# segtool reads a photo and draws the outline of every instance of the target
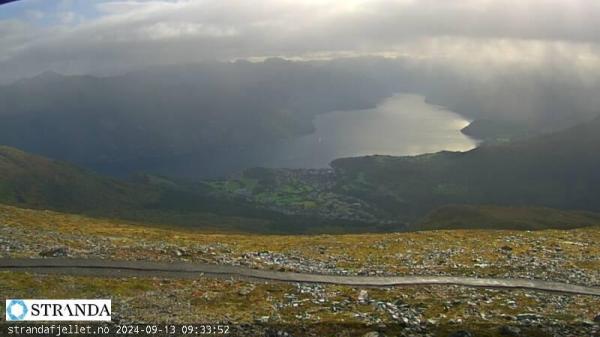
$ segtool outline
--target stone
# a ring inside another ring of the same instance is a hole
[[[259,317],[255,319],[255,321],[256,323],[265,324],[269,322],[269,318],[271,317],[268,316],[261,316],[263,317]]]
[[[518,314],[516,318],[520,321],[526,320],[535,321],[539,320],[543,318],[543,316],[533,313],[525,313],[521,314]]]
[[[238,295],[246,296],[250,294],[254,289],[253,287],[244,287],[240,289],[238,293],[240,294]]]
[[[368,332],[361,336],[364,337],[379,337],[383,336],[378,332],[376,331],[370,331],[372,332]]]
[[[68,248],[64,247],[56,247],[46,250],[45,250],[39,253],[40,256],[45,257],[64,257],[68,255]]]
[[[174,255],[178,257],[180,257],[189,256],[188,252],[184,249],[180,248],[176,248],[174,251]]]
[[[450,337],[473,337],[473,336],[470,332],[462,330],[453,333],[447,336]]]
[[[369,298],[368,293],[367,291],[363,289],[364,290],[360,290],[358,297],[358,299],[357,297],[359,303],[365,303],[367,302]]]
[[[511,326],[501,326],[499,330],[500,335],[504,336],[515,337],[520,335],[521,331],[522,330],[517,327]]]

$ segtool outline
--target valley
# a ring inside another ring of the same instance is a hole
[[[127,180],[108,177],[62,162],[30,154],[8,147],[0,147],[0,201],[18,206],[71,212],[173,226],[236,232],[273,233],[312,233],[394,232],[421,229],[462,228],[513,229],[575,228],[593,225],[598,219],[600,195],[595,187],[600,185],[600,160],[594,153],[600,153],[600,118],[590,122],[557,132],[501,144],[486,144],[466,152],[445,152],[405,157],[375,156],[336,159],[331,164],[331,169],[279,169],[261,168],[247,169],[228,178],[196,181],[140,173]]]

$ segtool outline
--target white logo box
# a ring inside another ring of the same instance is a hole
[[[111,321],[111,300],[88,300],[84,299],[62,300],[26,299],[6,299],[6,321]]]

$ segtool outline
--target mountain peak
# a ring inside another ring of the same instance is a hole
[[[43,72],[34,77],[33,78],[33,79],[42,80],[55,80],[63,78],[64,76],[54,71],[47,71]]]

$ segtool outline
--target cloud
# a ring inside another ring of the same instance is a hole
[[[32,74],[50,68],[67,72],[104,72],[151,64],[186,63],[207,59],[257,58],[271,56],[281,56],[301,58],[374,54],[400,56],[431,61],[479,65],[510,63],[530,65],[561,61],[568,57],[583,67],[597,67],[599,62],[598,46],[600,42],[600,2],[585,0],[337,0],[164,0],[132,1],[104,1],[94,5],[100,16],[85,20],[69,8],[75,6],[67,2],[60,6],[65,21],[54,26],[39,28],[25,22],[0,22],[0,47],[10,52],[0,57],[0,70],[8,77],[19,77],[24,68]]]
[[[27,17],[31,19],[36,20],[42,19],[45,17],[45,13],[41,11],[37,10],[27,10],[26,13]]]

